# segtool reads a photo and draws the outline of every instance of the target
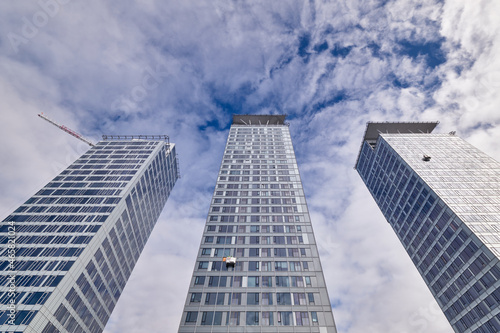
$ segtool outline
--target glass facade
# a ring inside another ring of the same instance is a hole
[[[336,332],[333,316],[320,262],[288,127],[284,122],[285,116],[235,116],[231,127],[188,292],[179,332]]]
[[[164,141],[142,140],[102,141],[93,147],[5,219],[0,224],[0,239],[2,244],[7,244],[15,228],[16,251],[14,269],[9,265],[6,246],[2,247],[0,270],[0,285],[7,287],[13,281],[16,291],[15,298],[16,308],[15,323],[9,322],[9,310],[8,305],[12,298],[7,289],[3,288],[0,294],[0,332],[102,332],[178,177],[175,146]],[[16,270],[14,281],[8,279]]]
[[[406,133],[398,123],[369,123],[367,132],[383,125],[385,133],[381,133],[376,140],[365,135],[356,166],[357,170],[385,217],[392,227],[452,326],[456,332],[500,332],[500,269],[499,265],[500,245],[500,164],[452,133],[448,134]]]

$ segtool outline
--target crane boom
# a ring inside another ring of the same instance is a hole
[[[61,125],[50,119],[41,113],[42,114],[38,114],[39,117],[43,119],[57,127],[69,134],[86,143],[90,146],[94,146],[94,144],[88,140],[78,133],[70,129],[63,125]]]

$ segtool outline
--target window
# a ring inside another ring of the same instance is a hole
[[[315,312],[311,312],[311,317],[313,325],[318,325],[318,321],[317,312],[313,311]]]
[[[285,237],[283,236],[273,236],[273,243],[276,244],[285,244]]]
[[[250,228],[250,232],[255,233],[259,232],[259,226],[257,225],[251,225]]]
[[[205,305],[215,305],[216,301],[217,295],[216,293],[206,293],[205,301]]]
[[[208,263],[210,262],[206,261],[201,261],[199,262],[198,263],[198,269],[200,270],[204,270],[208,269]]]
[[[287,257],[286,249],[284,248],[275,248],[274,251],[274,256],[277,257]]]
[[[305,293],[293,293],[294,303],[294,305],[306,305],[306,298]]]
[[[311,286],[311,278],[308,276],[305,277],[306,285],[307,286]]]
[[[214,237],[212,236],[206,236],[205,238],[205,242],[203,243],[213,243],[213,241]]]
[[[252,311],[251,313],[249,310],[246,314],[246,325],[259,325],[259,312],[256,312]]]
[[[270,326],[274,325],[273,318],[273,312],[262,312],[262,325],[265,326]]]
[[[290,293],[276,293],[276,298],[277,305],[291,305],[291,297]]]
[[[261,244],[271,244],[271,237],[269,236],[262,236],[261,239]]]
[[[242,277],[240,276],[234,276],[236,277],[232,277],[232,280],[231,287],[241,287],[242,285]]]
[[[196,323],[198,314],[198,312],[194,312],[190,311],[186,313],[186,318],[185,322],[188,323]]]
[[[202,253],[200,254],[205,255],[210,255],[211,253],[211,248],[203,248],[202,251]]]
[[[202,293],[192,293],[191,296],[190,302],[193,303],[197,303],[201,302]]]
[[[249,251],[249,256],[252,257],[259,257],[259,248],[250,248]]]
[[[228,269],[226,265],[221,261],[213,261],[212,264],[211,271],[227,271]]]
[[[261,263],[261,271],[272,271],[272,262],[266,261]]]
[[[292,283],[292,287],[304,287],[304,282],[302,277],[300,276],[292,276],[291,279]]]
[[[247,305],[259,305],[259,293],[247,293]]]
[[[314,294],[312,293],[308,293],[308,298],[309,304],[313,304],[315,303]]]
[[[261,237],[257,236],[250,236],[250,244],[259,244],[259,238]]]
[[[214,312],[212,311],[208,312],[202,312],[202,314],[201,325],[212,325]]]
[[[262,276],[262,287],[272,287],[272,277],[270,276]]]
[[[296,321],[296,325],[299,326],[309,326],[309,319],[308,312],[297,312],[295,313]]]
[[[219,244],[231,244],[232,237],[230,236],[218,236],[216,240],[216,243]]]
[[[292,325],[292,312],[286,311],[280,311],[278,312],[277,313],[277,319],[278,325],[284,326],[288,326]]]
[[[248,279],[248,287],[259,287],[259,277],[257,276],[249,276]]]
[[[262,305],[273,305],[273,294],[271,293],[262,293]]]
[[[229,322],[228,320],[228,325],[235,326],[241,325],[240,324],[240,312],[238,311],[231,311],[229,317],[228,316]]]
[[[227,249],[220,248],[216,248],[214,251],[214,257],[225,257],[230,256],[231,252],[231,249],[227,248]]]
[[[301,271],[301,266],[300,262],[291,262],[289,263],[290,267],[290,271]]]
[[[278,287],[289,287],[289,277],[285,276],[276,276],[275,278],[277,288]]]
[[[209,278],[208,287],[218,287],[219,281],[219,276],[210,276]]]
[[[231,304],[234,305],[241,305],[241,293],[232,293],[231,300]]]
[[[237,248],[235,254],[236,257],[238,258],[245,257],[245,249],[243,248]]]
[[[195,279],[195,283],[193,284],[198,285],[204,285],[205,281],[205,276],[196,276]]]
[[[287,271],[288,269],[288,265],[286,261],[276,261],[275,264],[275,271]]]
[[[215,311],[214,316],[213,326],[214,325],[221,325],[222,319],[222,312],[220,311]]]
[[[248,267],[248,271],[259,271],[259,261],[250,261]]]

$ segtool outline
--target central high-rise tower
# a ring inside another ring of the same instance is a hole
[[[284,115],[234,115],[224,155],[190,285],[180,326],[179,332],[277,332],[280,325],[279,332],[307,332],[334,333],[336,330],[323,274],[288,127]]]

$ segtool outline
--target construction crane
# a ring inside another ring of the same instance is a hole
[[[38,114],[39,117],[43,119],[57,127],[69,134],[93,147],[94,145],[93,143],[83,137],[83,136],[76,132],[70,129],[63,125],[61,125],[50,119],[41,113],[42,114]]]

